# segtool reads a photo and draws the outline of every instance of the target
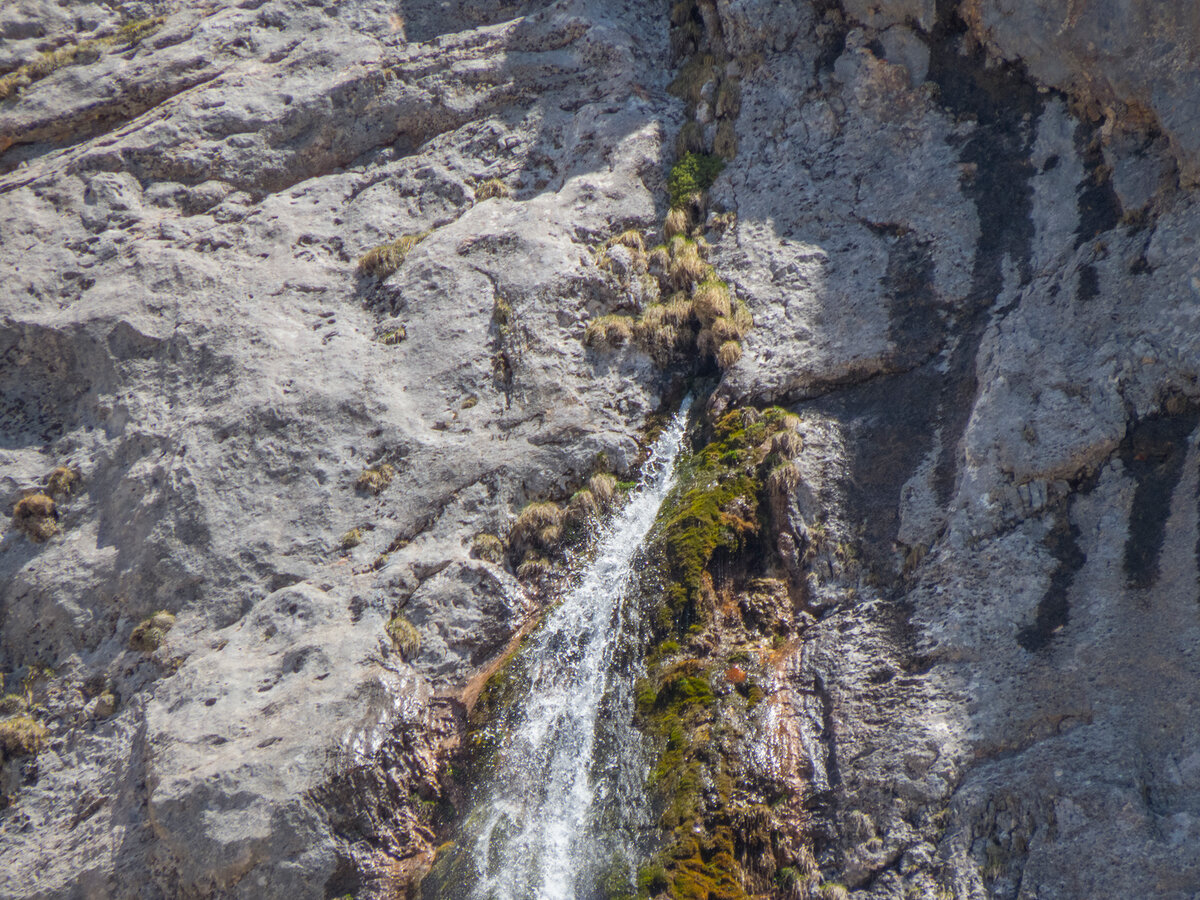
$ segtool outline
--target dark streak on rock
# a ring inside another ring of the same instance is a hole
[[[1119,450],[1126,472],[1138,482],[1131,509],[1123,565],[1129,587],[1142,590],[1153,586],[1159,575],[1159,562],[1172,496],[1182,474],[1189,436],[1194,432],[1200,419],[1200,407],[1188,403],[1176,413],[1159,413],[1137,422],[1129,431]]]
[[[1017,641],[1026,651],[1035,652],[1044,649],[1069,620],[1069,590],[1075,577],[1087,559],[1078,542],[1081,530],[1070,521],[1071,502],[1069,498],[1043,542],[1057,562],[1048,587],[1037,608],[1034,624],[1023,629],[1018,634]]]

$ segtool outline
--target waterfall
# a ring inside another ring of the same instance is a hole
[[[488,783],[482,786],[460,835],[458,852],[467,856],[460,870],[472,885],[458,884],[457,896],[480,900],[587,900],[615,861],[637,856],[638,832],[648,828],[642,797],[645,774],[643,738],[633,727],[633,670],[639,659],[637,609],[629,601],[639,564],[639,553],[674,480],[675,462],[682,444],[690,398],[653,446],[638,484],[623,507],[597,535],[594,556],[517,657],[526,693],[505,713],[500,743]]]

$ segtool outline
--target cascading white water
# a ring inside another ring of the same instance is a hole
[[[464,826],[459,848],[469,855],[473,887],[459,886],[474,900],[586,900],[615,856],[635,854],[635,847],[627,846],[636,827],[629,812],[640,807],[638,798],[624,795],[640,791],[643,772],[634,771],[641,757],[640,736],[631,726],[632,700],[629,644],[636,626],[626,604],[636,572],[639,552],[670,489],[685,430],[689,399],[654,445],[639,482],[623,508],[598,534],[595,555],[520,654],[528,692],[508,713],[490,784],[485,786]]]

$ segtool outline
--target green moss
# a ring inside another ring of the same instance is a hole
[[[716,155],[690,152],[686,154],[672,167],[668,180],[671,203],[673,207],[684,206],[694,194],[706,192],[711,186],[724,167],[725,161]]]

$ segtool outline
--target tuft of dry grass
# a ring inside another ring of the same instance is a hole
[[[739,361],[742,355],[742,349],[740,344],[735,341],[729,341],[721,345],[716,355],[718,365],[723,370],[729,369]]]
[[[351,529],[341,536],[339,543],[342,548],[348,550],[358,546],[362,543],[362,533],[361,529],[356,527]]]
[[[511,190],[503,181],[497,178],[490,178],[477,185],[474,192],[476,202],[480,202],[494,198],[507,198],[511,196]]]
[[[368,468],[361,473],[356,481],[356,488],[361,491],[377,495],[383,491],[391,482],[395,475],[395,468],[389,464],[384,464],[374,468]]]
[[[714,154],[724,159],[729,160],[736,158],[738,150],[738,143],[735,130],[732,121],[725,119],[718,124],[713,139],[713,148]]]
[[[420,634],[408,619],[398,612],[391,619],[386,627],[386,631],[394,646],[405,661],[409,661],[415,657],[421,646]]]
[[[175,623],[175,616],[168,611],[159,611],[146,618],[134,628],[130,636],[129,645],[133,649],[145,652],[153,652],[160,647],[167,634]]]
[[[392,242],[382,244],[370,250],[359,259],[357,268],[360,275],[371,276],[381,280],[387,278],[399,268],[413,249],[432,232],[428,231],[404,235]]]
[[[28,715],[19,715],[0,722],[0,759],[36,755],[44,744],[47,734],[46,727]]]
[[[718,318],[731,316],[732,310],[732,303],[728,287],[724,282],[715,280],[708,280],[701,283],[695,290],[692,300],[696,317],[704,327],[710,327]]]
[[[693,242],[677,237],[672,240],[670,248],[671,257],[667,275],[670,288],[677,290],[686,290],[694,284],[703,282],[712,278],[714,269],[702,259],[699,247]]]
[[[602,508],[606,509],[611,506],[616,496],[617,486],[617,479],[609,473],[596,473],[588,480],[588,488]]]
[[[42,53],[34,59],[0,78],[0,101],[7,99],[34,82],[47,76],[60,68],[97,57],[101,51],[111,47],[130,46],[137,43],[158,29],[166,20],[164,16],[131,21],[120,27],[115,34],[100,38],[87,39]]]
[[[66,497],[71,495],[77,487],[80,477],[79,472],[68,466],[61,466],[54,469],[47,478],[46,493],[53,497],[58,496]]]
[[[709,327],[715,339],[719,345],[729,341],[741,340],[742,334],[732,319],[724,316],[718,316]]]
[[[44,542],[59,532],[57,521],[57,510],[54,500],[45,493],[36,493],[27,496],[18,501],[13,510],[13,524],[35,542]]]
[[[557,504],[552,502],[535,502],[527,505],[519,515],[510,530],[508,541],[510,549],[520,557],[527,557],[532,550],[539,550],[544,553],[552,552],[560,543],[562,536],[562,525],[565,514],[564,510]]]
[[[379,339],[382,344],[389,346],[395,346],[407,339],[407,333],[405,325],[401,325],[396,328],[380,335]]]
[[[593,348],[607,348],[618,347],[628,343],[632,339],[634,332],[634,321],[630,316],[608,315],[596,319],[589,323],[585,331],[584,338],[585,346]]]
[[[670,210],[664,220],[663,231],[664,238],[668,241],[678,235],[687,236],[691,225],[688,211],[681,207],[675,207]]]
[[[503,565],[505,561],[505,549],[503,541],[496,535],[488,533],[481,533],[474,538],[471,548],[470,555],[475,558],[487,561],[497,565]]]

